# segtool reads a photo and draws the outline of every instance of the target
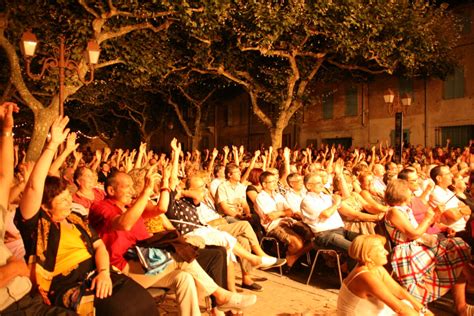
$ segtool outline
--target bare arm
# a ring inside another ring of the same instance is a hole
[[[258,158],[260,154],[260,151],[258,150],[256,151],[255,151],[254,155],[246,171],[242,176],[240,181],[241,183],[245,183],[246,182],[251,170],[252,170],[254,166],[256,161]]]
[[[79,145],[80,144],[76,144],[76,133],[70,133],[67,138],[66,145],[65,149],[64,150],[52,163],[48,174],[52,176],[60,177],[60,169],[63,165],[67,158]]]
[[[130,231],[135,224],[143,213],[151,195],[153,194],[153,190],[155,182],[158,179],[159,175],[154,169],[156,169],[153,167],[148,170],[147,174],[145,186],[143,190],[132,206],[120,215],[115,217],[112,221],[112,229]]]
[[[434,222],[435,218],[435,213],[430,208],[427,212],[424,219],[420,222],[417,228],[414,228],[412,224],[411,224],[406,216],[399,210],[395,208],[391,208],[386,215],[388,220],[403,234],[407,236],[410,240],[414,240],[420,237],[424,233],[425,233],[428,228]]]
[[[8,208],[9,190],[13,181],[14,171],[14,159],[13,136],[12,131],[14,123],[13,116],[13,112],[18,112],[18,108],[16,104],[11,102],[4,102],[0,107],[0,122],[1,126],[0,145],[0,207],[3,207],[5,211]],[[0,212],[0,216],[5,215]]]
[[[53,123],[51,127],[51,140],[37,161],[34,167],[31,175],[25,187],[24,193],[20,203],[20,208],[23,219],[30,219],[39,211],[43,194],[46,176],[47,176],[49,168],[59,145],[63,142],[69,133],[69,129],[65,129],[69,119],[66,115],[66,117],[58,117]]]

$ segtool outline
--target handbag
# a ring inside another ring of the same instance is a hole
[[[176,259],[180,261],[192,262],[198,255],[198,247],[193,246],[186,241],[177,230],[167,230],[156,233],[151,237],[137,242],[137,246],[147,248],[154,248],[163,249],[168,251],[174,254]]]

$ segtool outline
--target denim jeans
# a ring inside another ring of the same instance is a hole
[[[346,254],[353,240],[358,234],[350,231],[345,230],[342,226],[339,228],[325,231],[321,232],[315,234],[315,242],[317,246],[343,251]]]

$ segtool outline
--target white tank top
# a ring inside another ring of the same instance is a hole
[[[392,310],[384,303],[380,300],[374,297],[362,298],[354,294],[350,291],[348,287],[351,282],[355,279],[361,274],[368,271],[363,270],[358,272],[348,283],[348,284],[342,283],[339,293],[337,303],[337,316],[357,316],[361,315],[366,316],[378,315],[382,316],[395,315],[397,314]]]

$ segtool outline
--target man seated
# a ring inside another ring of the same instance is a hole
[[[466,234],[466,225],[471,213],[470,208],[457,198],[455,193],[448,188],[453,182],[453,176],[448,166],[435,166],[430,172],[430,178],[435,182],[435,187],[430,196],[429,202],[432,207],[440,207],[443,211],[441,218],[441,222],[446,225],[455,232],[457,237],[460,237],[466,240],[469,240]]]
[[[262,225],[266,231],[268,235],[273,236],[283,243],[288,246],[286,257],[288,268],[291,268],[299,257],[311,249],[310,241],[312,237],[312,232],[305,224],[300,221],[301,218],[298,213],[293,212],[282,194],[275,192],[278,188],[278,177],[271,172],[265,171],[260,176],[260,182],[262,186],[262,191],[258,194],[256,199],[255,210],[260,217]]]
[[[226,181],[222,182],[218,187],[216,197],[216,203],[219,209],[226,217],[229,222],[235,221],[237,219],[243,219],[250,218],[250,209],[246,199],[246,186],[240,182],[241,178],[241,172],[239,168],[236,164],[230,163],[225,168]]]
[[[131,272],[128,264],[124,257],[125,252],[138,241],[147,239],[151,235],[147,232],[142,216],[149,199],[153,192],[154,184],[159,175],[150,171],[147,175],[146,185],[136,200],[134,200],[133,179],[124,172],[116,172],[109,177],[105,183],[106,199],[92,205],[89,216],[91,225],[96,229],[106,245],[110,256],[110,262],[146,288],[153,287],[171,288],[175,291],[181,315],[200,315],[196,285],[207,295],[213,295],[220,309],[242,309],[255,303],[257,297],[250,295],[241,295],[227,291],[220,287],[210,278],[196,261],[187,262],[180,259],[175,255],[162,272],[156,275],[144,275]]]
[[[326,248],[334,248],[342,250],[346,253],[352,241],[358,234],[345,230],[343,221],[340,215],[337,211],[341,204],[341,196],[334,194],[332,196],[323,192],[324,184],[320,176],[313,174],[306,174],[304,181],[308,193],[301,203],[301,208],[303,216],[303,222],[309,226],[314,234],[316,244]]]
[[[205,200],[201,202],[197,209],[199,221],[204,225],[209,225],[219,230],[230,234],[235,237],[240,245],[249,252],[253,251],[257,255],[262,257],[265,256],[269,257],[260,246],[256,235],[248,221],[242,221],[240,220],[235,222],[229,223],[216,211],[209,192],[207,192]],[[248,289],[256,291],[261,291],[262,287],[253,281],[250,274],[253,268],[251,263],[246,259],[241,260],[242,276],[242,287]]]
[[[205,197],[206,189],[206,185],[202,178],[198,176],[192,176],[186,180],[186,189],[178,194],[184,197],[175,199],[178,193],[173,191],[170,198],[170,204],[168,208],[167,215],[175,227],[185,236],[199,236],[204,239],[206,245],[217,245],[224,246],[231,250],[231,254],[235,255],[250,262],[252,266],[266,269],[277,266],[282,266],[285,262],[265,255],[261,256],[255,255],[251,253],[241,246],[234,237],[227,233],[208,226],[201,225],[198,215],[198,208]],[[168,194],[165,191],[161,194]]]
[[[291,209],[294,213],[301,214],[301,203],[307,192],[305,186],[304,188],[303,176],[297,173],[290,173],[287,178],[287,182],[290,188],[286,191],[285,196],[286,200]]]

